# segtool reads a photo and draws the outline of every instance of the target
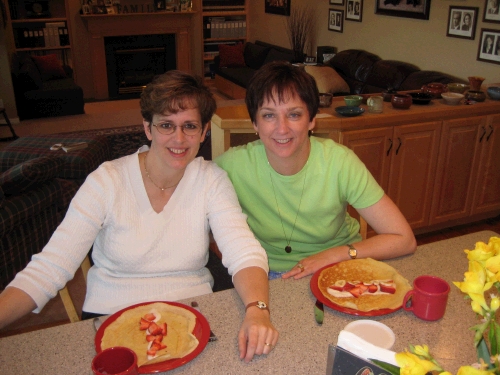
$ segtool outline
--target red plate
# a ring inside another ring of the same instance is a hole
[[[377,316],[386,315],[394,312],[402,308],[402,305],[395,309],[382,309],[365,312],[357,310],[344,307],[336,304],[332,301],[324,296],[320,290],[318,286],[318,281],[320,273],[325,269],[335,266],[338,263],[335,263],[324,267],[314,273],[310,281],[310,287],[313,294],[320,302],[334,310],[348,314],[352,315],[361,316]]]
[[[154,301],[152,302],[146,302],[130,306],[115,313],[105,320],[97,332],[95,338],[95,348],[97,353],[102,352],[101,343],[104,332],[105,329],[123,313],[128,310],[133,308],[158,302],[183,308],[191,312],[196,315],[196,324],[192,333],[198,339],[199,343],[195,350],[184,357],[169,360],[139,367],[139,374],[148,374],[168,371],[181,366],[192,360],[200,354],[204,349],[208,342],[210,334],[210,328],[207,319],[199,312],[189,306],[180,303],[161,301]]]

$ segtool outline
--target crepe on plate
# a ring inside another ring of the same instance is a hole
[[[198,340],[192,333],[196,323],[196,316],[190,311],[180,307],[159,302],[140,306],[128,310],[123,313],[105,329],[101,342],[101,350],[115,346],[122,346],[130,348],[137,354],[138,362],[138,366],[147,365],[171,359],[184,357],[193,351],[198,345]],[[153,359],[149,360],[147,354],[148,343],[146,339],[146,331],[139,329],[141,317],[149,313],[155,309],[161,316],[159,323],[167,322],[167,334],[162,341],[167,347],[157,352],[158,356]]]
[[[363,259],[355,259],[342,262],[333,265],[323,270],[320,274],[318,280],[318,287],[323,295],[337,305],[348,308],[365,312],[382,309],[396,309],[402,306],[403,300],[406,293],[411,290],[411,286],[406,279],[393,268],[385,263],[369,258]],[[358,297],[336,297],[327,292],[327,288],[334,284],[338,280],[369,282],[373,280],[386,280],[391,279],[396,283],[396,292],[393,294],[380,294],[374,295],[364,294]]]

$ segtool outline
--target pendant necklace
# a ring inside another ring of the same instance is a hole
[[[291,253],[292,249],[290,245],[295,228],[297,220],[301,205],[303,194],[304,192],[307,173],[307,168],[304,173],[304,180],[302,190],[298,207],[296,215],[291,234],[289,239],[287,238],[283,223],[276,194],[271,171],[269,172],[272,186],[275,199],[278,212],[280,219],[285,240],[287,244],[285,248],[285,252],[287,253]],[[269,163],[269,160],[268,162],[269,168],[272,168]],[[307,163],[306,161],[306,165],[307,167]]]
[[[157,185],[151,178],[147,169],[146,162],[148,153],[144,158],[144,167],[146,174],[149,179],[153,184],[156,187],[162,191],[174,187],[179,184],[180,180],[176,183],[175,184],[170,186],[164,187],[163,188]]]

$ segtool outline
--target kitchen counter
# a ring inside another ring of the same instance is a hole
[[[203,352],[191,362],[167,373],[177,374],[324,374],[326,370],[328,345],[336,343],[338,334],[346,324],[354,320],[363,318],[338,312],[326,307],[323,326],[315,324],[313,309],[315,299],[309,288],[310,276],[300,280],[275,280],[270,282],[270,305],[272,321],[281,335],[277,345],[270,355],[257,357],[247,365],[238,358],[237,335],[244,313],[244,306],[233,289],[195,298],[219,341],[209,343]],[[54,327],[0,339],[0,366],[3,374],[91,374],[90,365],[95,352],[93,343],[95,332],[91,320]],[[401,351],[409,344],[427,344],[435,358],[450,372],[455,373],[461,365],[470,364],[476,361],[472,330],[468,329],[479,321],[457,287],[451,285],[446,314],[440,321],[428,322],[420,320],[408,312],[401,310],[388,315],[370,318],[385,323],[395,332],[396,340],[393,350]],[[473,249],[477,241],[487,242],[491,236],[499,236],[490,230],[475,233],[420,246],[415,254],[387,261],[411,282],[419,275],[426,274],[440,276],[449,282],[462,280],[468,264],[464,249]],[[188,304],[191,300],[180,301]]]

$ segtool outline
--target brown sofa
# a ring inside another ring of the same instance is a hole
[[[467,83],[463,79],[439,72],[435,71],[420,70],[418,67],[412,64],[393,60],[384,60],[372,53],[361,50],[349,49],[337,53],[327,64],[336,70],[349,86],[351,94],[362,94],[377,93],[389,89],[393,89],[398,91],[415,90],[419,89],[424,85],[433,82],[437,82],[445,84],[453,82]]]

